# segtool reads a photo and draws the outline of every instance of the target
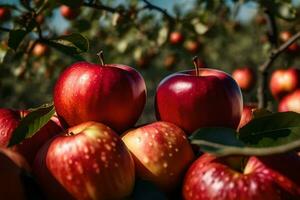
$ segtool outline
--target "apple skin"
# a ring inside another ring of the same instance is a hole
[[[32,52],[34,56],[39,57],[46,55],[49,50],[48,46],[44,44],[40,43],[37,43],[34,47]]]
[[[287,199],[295,199],[299,198],[300,192],[299,182],[294,182],[286,176],[278,171],[279,167],[273,168],[273,165],[280,165],[279,159],[268,159],[268,165],[264,164],[266,159],[267,158],[261,159],[253,156],[249,158],[245,165],[245,167],[241,172],[231,167],[230,162],[242,162],[241,157],[230,157],[216,158],[215,156],[208,154],[204,154],[193,163],[186,174],[183,186],[183,196],[185,200],[190,200],[203,199],[207,200],[220,199],[232,200],[237,199],[250,200],[263,200],[270,199],[274,200]],[[292,169],[293,167],[293,162],[289,162],[289,166],[285,164],[287,170]],[[284,160],[295,161],[294,159],[286,159]],[[297,160],[299,166],[299,156]]]
[[[34,169],[39,182],[45,191],[51,190],[52,184],[48,184],[54,180],[45,181],[41,181],[45,176],[44,171],[46,167],[55,180],[76,199],[86,200],[93,199],[109,200],[112,199],[122,199],[129,195],[133,190],[135,179],[135,169],[134,162],[129,151],[119,136],[111,129],[106,125],[95,122],[86,122],[70,128],[63,134],[57,136],[41,149],[41,153],[35,158]],[[60,196],[56,199],[62,199]],[[43,164],[47,166],[41,166]]]
[[[200,48],[200,46],[199,42],[191,40],[187,40],[184,44],[185,49],[190,53],[194,54],[197,53]]]
[[[278,107],[278,111],[281,112],[292,111],[300,113],[300,89],[298,89],[292,93],[285,96],[279,103]]]
[[[71,20],[73,20],[77,18],[77,17],[80,13],[80,9],[78,8],[73,8],[66,5],[63,5],[59,7],[61,15],[66,19]]]
[[[25,173],[29,173],[30,169],[27,163],[23,157],[10,149],[0,147],[0,178],[1,176],[0,183],[0,193],[1,199],[25,200],[27,199],[25,189],[23,185],[22,174]]]
[[[175,73],[162,80],[157,88],[155,100],[156,116],[158,120],[170,122],[182,128],[186,133],[190,134],[197,129],[203,127],[219,126],[233,128],[237,128],[240,121],[243,105],[241,92],[236,82],[227,74],[218,70],[206,69],[201,68],[199,71],[199,76],[196,77],[195,70],[192,70]]]
[[[246,67],[239,68],[234,70],[232,74],[233,79],[234,79],[242,90],[243,91],[249,91],[254,87],[256,79],[254,71],[249,67],[246,66]]]
[[[0,22],[6,21],[10,16],[10,10],[4,7],[0,7]]]
[[[63,130],[57,117],[53,116],[49,122],[43,127],[33,136],[24,140],[19,144],[12,147],[13,150],[19,153],[24,156],[29,164],[31,165],[34,159],[37,152],[41,146],[54,136],[58,134]],[[3,134],[0,134],[0,147],[7,147],[8,144],[13,132],[19,124],[22,118],[26,116],[30,112],[22,110],[17,111],[9,109],[2,108],[0,111],[0,132]]]
[[[281,32],[279,36],[281,41],[285,42],[291,38],[292,36],[292,34],[288,31],[284,31],[282,32]],[[296,53],[300,50],[300,46],[295,42],[289,46],[287,50],[288,52],[292,53]]]
[[[288,69],[278,69],[273,72],[270,79],[270,90],[274,98],[278,100],[282,99],[287,94],[291,93],[300,87],[300,70],[295,68],[290,68]]]
[[[112,128],[118,132],[123,132],[134,125],[142,113],[146,100],[146,86],[142,77],[137,71],[130,67],[122,65],[111,64],[107,64],[103,66],[86,62],[79,62],[72,65],[62,73],[56,83],[54,90],[54,103],[57,113],[70,127],[88,121],[97,121],[105,124]]]
[[[174,69],[175,65],[176,65],[178,60],[177,58],[178,58],[176,54],[170,54],[166,56],[163,63],[164,67],[166,70],[170,70]]]
[[[173,124],[166,122],[156,122],[128,131],[123,135],[122,139],[132,154],[136,165],[137,176],[144,180],[151,181],[164,191],[170,191],[178,186],[182,178],[185,171],[189,165],[194,159],[194,154],[185,134],[180,128]]]
[[[256,105],[252,105],[248,104],[250,105],[245,105],[243,106],[243,110],[240,122],[238,128],[239,129],[246,125],[247,124],[254,118],[253,114],[253,110],[257,109],[257,106]]]
[[[171,33],[170,36],[170,43],[174,45],[176,45],[180,44],[184,41],[184,37],[181,32],[177,31],[175,31]]]

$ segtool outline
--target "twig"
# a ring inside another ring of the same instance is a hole
[[[265,8],[264,10],[267,22],[268,29],[267,33],[269,41],[274,49],[275,48],[278,46],[277,35],[278,35],[277,32],[277,27],[274,15],[271,13],[269,9]]]
[[[155,10],[160,12],[171,21],[175,20],[174,19],[171,15],[169,15],[167,11],[165,10],[167,9],[163,9],[155,5],[154,5],[147,0],[143,0],[143,1],[146,5],[141,9],[144,9]]]
[[[258,102],[258,106],[259,108],[263,108],[266,107],[267,101],[266,96],[266,92],[268,89],[268,85],[267,81],[268,77],[268,71],[278,56],[282,53],[292,44],[298,39],[300,38],[300,32],[297,33],[287,41],[276,49],[272,50],[270,54],[268,59],[259,67],[258,86],[257,94]]]

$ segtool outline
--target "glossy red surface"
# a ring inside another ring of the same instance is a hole
[[[232,76],[235,81],[236,81],[240,88],[244,91],[248,91],[252,89],[254,87],[255,83],[255,74],[253,70],[251,68],[247,67],[241,67],[243,68],[239,68],[233,71]]]
[[[34,169],[39,170],[43,162],[42,160],[45,159],[45,164],[47,168],[52,175],[52,179],[48,180],[53,182],[53,178],[76,199],[86,200],[95,199],[101,199],[105,200],[116,199],[122,199],[131,193],[134,185],[135,176],[134,163],[130,154],[125,145],[117,134],[110,128],[102,124],[94,122],[87,122],[68,129],[65,134],[57,136],[50,142],[49,146],[46,145],[47,150],[43,149],[35,161]],[[41,171],[36,173],[45,191],[53,190],[53,185],[48,185],[45,175]]]
[[[242,200],[263,200],[270,199],[274,200],[291,199],[296,199],[300,197],[300,187],[287,176],[281,173],[282,167],[277,167],[279,159],[276,159],[276,156],[270,159],[266,158],[261,159],[254,157],[250,157],[242,171],[237,171],[230,167],[225,161],[228,158],[217,158],[212,155],[205,154],[194,162],[186,174],[183,186],[183,196],[185,200],[211,200],[220,199],[233,200],[237,199]],[[293,168],[293,162],[290,162],[288,167],[284,170],[288,170]],[[291,159],[284,159],[284,161],[295,161],[295,159]],[[277,166],[273,168],[273,164]],[[284,158],[285,154],[281,157]],[[298,160],[298,166],[299,164],[299,157]]]
[[[300,88],[292,93],[285,96],[279,103],[278,107],[278,111],[281,112],[292,111],[300,113]]]
[[[29,164],[32,164],[35,156],[40,147],[55,135],[56,135],[62,132],[62,128],[58,122],[57,117],[53,116],[51,120],[34,135],[30,138],[25,139],[21,143],[16,145],[11,148],[24,156]],[[21,119],[26,116],[30,112],[22,110],[18,111],[8,109],[0,109],[0,143],[2,147],[7,147],[8,144],[13,132],[19,124]]]
[[[271,76],[270,81],[270,90],[275,99],[279,100],[280,99],[281,99],[286,95],[294,91],[298,88],[300,87],[300,70],[295,68],[290,68],[286,70],[284,69],[279,69],[274,71]]]
[[[61,75],[56,83],[54,91],[54,102],[56,111],[60,117],[62,117],[69,126],[73,126],[88,121],[97,121],[107,125],[120,133],[125,130],[132,127],[136,122],[142,113],[146,100],[146,88],[144,80],[138,72],[132,68],[122,65],[106,65],[102,66],[85,62],[78,62],[66,69]]]
[[[222,126],[224,127],[237,128],[240,120],[243,106],[241,92],[236,82],[227,74],[220,71],[208,69],[200,69],[200,76],[195,76],[195,71],[193,70],[176,73],[167,77],[163,80],[162,80],[157,89],[155,102],[157,119],[173,123],[184,129],[187,133],[191,133],[201,127]]]
[[[122,139],[132,154],[135,161],[137,174],[141,179],[151,181],[164,191],[171,191],[178,186],[187,168],[194,159],[194,155],[192,149],[184,132],[178,127],[171,123],[165,122],[155,122],[129,131],[125,133]]]

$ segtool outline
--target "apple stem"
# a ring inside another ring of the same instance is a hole
[[[196,74],[196,76],[199,76],[199,67],[200,69],[199,64],[199,57],[197,56],[196,55],[193,59],[193,63],[195,68]]]
[[[99,58],[102,66],[106,65],[104,63],[104,57],[102,49],[101,51],[97,53],[97,55]]]
[[[75,135],[72,131],[70,132],[68,132],[67,135],[71,136]]]

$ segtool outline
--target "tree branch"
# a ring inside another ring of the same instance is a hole
[[[258,82],[259,82],[257,94],[258,102],[258,106],[259,108],[263,108],[266,107],[267,102],[266,97],[266,93],[268,89],[268,82],[267,84],[268,76],[268,71],[278,56],[281,54],[291,45],[298,39],[300,38],[300,32],[297,33],[287,41],[276,49],[272,50],[270,54],[268,59],[259,67],[259,73]]]
[[[166,10],[167,9],[163,9],[155,5],[154,5],[147,0],[143,0],[143,1],[146,5],[141,9],[157,10],[156,11],[160,12],[167,18],[171,21],[174,21],[174,18],[170,15],[168,13]]]
[[[269,41],[273,47],[274,48],[276,48],[278,46],[277,35],[278,35],[277,31],[277,27],[274,15],[271,13],[269,9],[265,8],[264,10],[266,17],[268,29],[267,33]]]

